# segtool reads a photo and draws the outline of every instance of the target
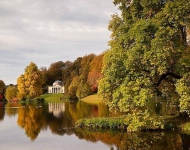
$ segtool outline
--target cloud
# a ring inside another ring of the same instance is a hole
[[[108,23],[111,18],[111,14],[117,13],[117,7],[113,6],[112,0],[105,0],[103,1],[97,0],[24,0],[2,0],[0,3],[0,16],[1,20],[0,25],[0,79],[5,81],[6,84],[15,83],[18,75],[23,73],[26,66],[32,61],[38,65],[38,67],[44,66],[48,67],[52,63],[58,61],[66,61],[68,60],[73,61],[77,58],[91,53],[99,54],[107,49],[107,43],[109,39],[110,33],[107,29]]]

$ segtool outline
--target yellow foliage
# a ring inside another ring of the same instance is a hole
[[[37,66],[32,61],[25,69],[25,73],[20,76],[17,80],[18,87],[19,93],[18,97],[19,99],[23,99],[25,97],[30,98],[34,98],[40,96],[42,93],[42,81],[41,74]]]

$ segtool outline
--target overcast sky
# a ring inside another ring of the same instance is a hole
[[[111,0],[0,0],[0,76],[0,80],[4,81],[6,85],[11,84],[16,84],[16,81],[19,76],[24,73],[24,69],[32,60],[39,68],[43,66],[49,67],[51,63],[59,61],[66,61],[68,60],[73,61],[77,58],[92,53],[99,54],[108,49],[107,42],[109,41],[110,33],[107,28],[111,15],[118,11],[116,5],[115,7]]]

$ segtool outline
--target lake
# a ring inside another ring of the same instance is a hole
[[[116,150],[190,150],[190,136],[186,134],[183,134],[175,132],[148,132],[132,133],[128,133],[109,131],[90,131],[78,129],[74,129],[74,124],[77,119],[88,117],[113,117],[119,115],[108,111],[108,108],[102,103],[98,105],[90,105],[83,102],[76,102],[78,103],[70,102],[48,103],[41,103],[35,104],[31,103],[27,104],[13,103],[9,103],[5,104],[1,102],[0,105],[0,150],[32,150],[36,149],[47,150]]]

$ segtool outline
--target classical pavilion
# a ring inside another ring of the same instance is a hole
[[[64,93],[64,87],[61,81],[58,80],[54,82],[53,85],[54,86],[48,86],[48,92],[49,94],[54,93]]]

